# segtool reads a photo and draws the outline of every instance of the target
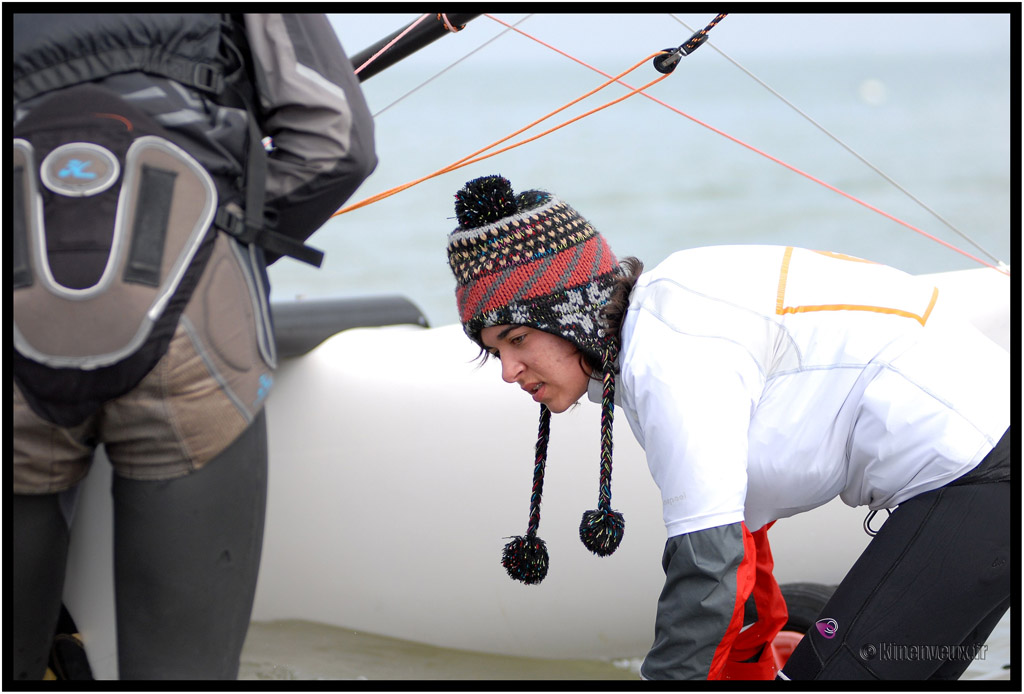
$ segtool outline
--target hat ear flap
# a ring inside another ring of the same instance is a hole
[[[551,411],[542,403],[540,411],[540,419],[538,437],[536,445],[534,475],[530,509],[530,518],[526,535],[514,537],[503,548],[502,563],[511,578],[527,584],[539,583],[545,578],[548,570],[549,560],[545,542],[536,536],[540,519],[540,508],[547,449],[550,431]]]
[[[617,347],[614,340],[610,340],[603,356],[603,384],[601,420],[601,461],[598,509],[584,512],[579,531],[581,540],[586,548],[599,556],[607,556],[615,552],[621,541],[624,533],[624,518],[622,514],[611,509],[612,438],[613,430],[615,379],[615,364],[617,357]]]

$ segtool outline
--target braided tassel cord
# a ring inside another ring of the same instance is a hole
[[[599,556],[607,556],[615,552],[621,541],[624,531],[624,518],[621,513],[611,509],[612,440],[613,428],[615,380],[615,362],[617,358],[617,345],[612,341],[605,350],[603,367],[604,371],[601,420],[601,463],[598,509],[584,512],[579,531],[581,540],[587,549]]]
[[[544,579],[548,571],[549,559],[545,542],[536,536],[540,519],[540,509],[543,481],[550,427],[551,410],[541,404],[539,431],[536,446],[534,475],[530,509],[530,518],[526,535],[513,537],[503,548],[502,563],[511,578],[527,584],[536,584]]]

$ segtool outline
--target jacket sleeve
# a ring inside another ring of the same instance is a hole
[[[271,224],[276,219],[276,231],[304,241],[338,210],[376,166],[373,121],[353,69],[327,17],[321,14],[248,14],[244,17],[248,42],[256,67],[257,85],[265,132],[273,138],[273,148],[269,156],[266,187],[266,207]]]
[[[669,538],[662,560],[667,580],[658,604],[655,642],[641,668],[641,676],[646,679],[773,679],[778,671],[772,643],[788,618],[785,602],[773,573],[774,563],[767,535],[770,524],[753,533],[741,522]]]
[[[641,678],[653,680],[672,679],[716,679],[720,677],[733,643],[742,626],[744,603],[754,584],[754,551],[752,536],[740,522],[668,538],[663,557],[666,579],[658,604],[654,643],[640,669]]]

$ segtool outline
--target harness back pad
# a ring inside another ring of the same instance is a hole
[[[203,269],[215,233],[212,223],[217,210],[217,190],[208,172],[194,158],[169,139],[169,134],[154,120],[112,92],[91,84],[66,89],[38,106],[14,128],[14,331],[15,377],[38,413],[64,426],[84,418],[99,403],[132,389],[162,356],[179,317]],[[59,414],[39,400],[65,404]]]

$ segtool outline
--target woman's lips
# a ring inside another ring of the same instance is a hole
[[[524,388],[522,389],[531,395],[535,402],[540,402],[543,394],[546,388],[544,383],[536,383]]]

